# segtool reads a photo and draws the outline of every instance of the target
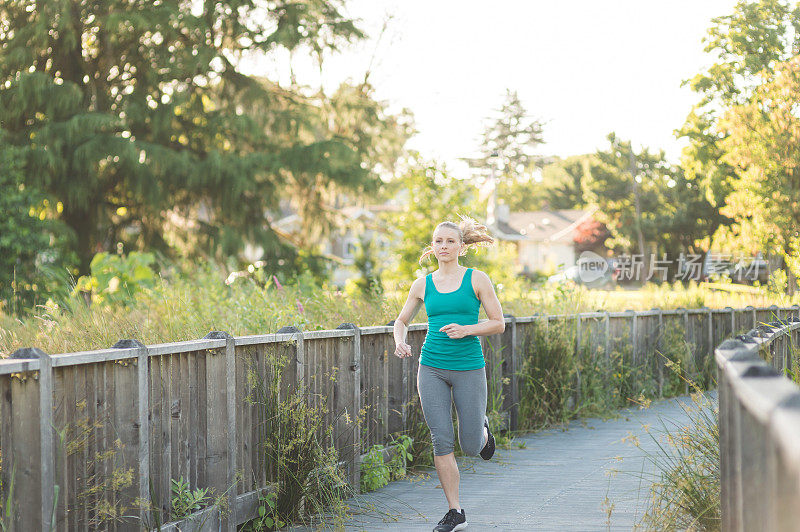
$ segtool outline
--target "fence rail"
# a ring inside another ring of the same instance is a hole
[[[358,489],[361,453],[409,428],[409,413],[416,390],[417,359],[395,358],[391,326],[365,327],[343,324],[335,330],[301,331],[289,326],[274,334],[233,337],[223,332],[212,332],[203,339],[146,346],[134,340],[121,340],[111,349],[55,355],[25,348],[0,361],[0,503],[9,497],[14,511],[10,529],[19,531],[55,529],[89,530],[118,506],[138,515],[138,519],[110,520],[104,527],[116,530],[138,530],[147,515],[136,507],[135,501],[148,501],[169,516],[171,479],[185,478],[193,488],[209,488],[226,495],[229,512],[214,514],[213,523],[228,531],[253,517],[258,494],[271,487],[268,468],[259,452],[259,410],[246,399],[253,391],[247,372],[270,375],[272,361],[282,358],[289,361],[281,375],[280,392],[283,396],[300,387],[309,390],[311,397],[327,398],[326,426],[334,428],[332,442],[347,465],[349,483]],[[518,427],[521,354],[529,349],[533,328],[558,322],[574,328],[576,354],[585,357],[607,356],[622,346],[630,346],[629,364],[648,368],[658,378],[659,392],[664,376],[663,359],[654,355],[669,323],[682,328],[691,347],[695,366],[699,368],[723,339],[770,321],[799,315],[800,307],[682,309],[507,317],[505,333],[481,339],[490,389],[501,390],[511,429]],[[408,340],[418,353],[426,332],[426,324],[410,325]],[[111,507],[98,494],[112,490]]]
[[[797,316],[774,321],[756,326],[747,333],[725,341],[714,352],[718,367],[722,529],[726,531],[745,531],[749,530],[780,531],[797,530],[800,523],[800,388],[785,376],[792,374],[797,381],[800,362],[797,349],[800,332],[800,320]]]

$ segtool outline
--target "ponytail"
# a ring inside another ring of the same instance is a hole
[[[436,228],[445,227],[456,230],[459,234],[462,243],[466,245],[465,249],[459,254],[462,256],[466,254],[470,246],[479,247],[485,247],[494,243],[494,239],[490,235],[486,226],[479,223],[473,218],[463,215],[459,215],[462,220],[458,224],[448,221],[440,223]],[[419,259],[419,264],[422,265],[423,260],[433,254],[433,250],[432,246],[427,246],[423,251]]]

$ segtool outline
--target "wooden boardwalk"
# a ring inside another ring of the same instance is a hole
[[[641,478],[652,478],[653,466],[643,458],[643,449],[654,452],[656,444],[645,432],[644,426],[659,427],[661,419],[681,422],[687,418],[679,403],[691,402],[686,397],[653,403],[649,409],[630,408],[622,410],[618,418],[609,420],[591,419],[573,421],[566,429],[552,429],[516,438],[527,445],[525,449],[499,450],[491,461],[469,458],[458,458],[461,475],[461,503],[466,512],[470,530],[533,530],[550,531],[631,530],[639,520],[646,506],[648,483]],[[447,504],[434,470],[429,475],[393,482],[382,489],[363,495],[349,502],[354,514],[343,526],[326,523],[318,527],[292,530],[343,529],[349,531],[376,531],[381,530],[430,531],[447,510]],[[630,434],[638,436],[642,449],[638,449],[631,443]]]

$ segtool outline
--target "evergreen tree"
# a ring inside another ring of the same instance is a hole
[[[16,314],[37,304],[45,303],[49,296],[55,296],[60,291],[62,297],[68,290],[68,279],[61,268],[71,257],[66,249],[68,243],[63,226],[55,217],[63,207],[59,204],[52,204],[43,193],[24,184],[21,170],[22,162],[16,150],[0,144],[0,231],[0,310]]]
[[[483,132],[481,147],[481,157],[472,162],[475,167],[484,170],[488,175],[488,169],[494,164],[500,166],[500,175],[504,178],[527,180],[541,158],[534,154],[534,149],[543,143],[543,126],[540,121],[530,118],[516,91],[507,90],[504,102]],[[498,157],[499,161],[494,161],[494,154]]]
[[[0,122],[2,142],[22,150],[24,185],[43,191],[64,207],[60,217],[74,232],[81,273],[87,273],[91,256],[122,241],[130,248],[168,249],[174,237],[169,230],[193,232],[182,241],[188,251],[216,252],[221,257],[240,251],[245,240],[275,252],[286,251],[271,232],[265,213],[276,206],[281,191],[290,187],[310,205],[324,201],[319,191],[333,185],[355,191],[368,187],[375,178],[358,141],[331,132],[319,102],[297,90],[287,90],[267,80],[247,77],[240,72],[238,62],[244,53],[271,55],[276,49],[307,51],[318,56],[363,35],[353,22],[342,14],[338,0],[269,1],[235,0],[195,3],[178,0],[106,0],[87,2],[9,0],[0,5]]]

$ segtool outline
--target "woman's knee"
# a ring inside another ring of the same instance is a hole
[[[459,443],[463,452],[469,456],[478,456],[483,446],[483,434],[481,431],[477,436],[471,435],[468,437],[459,435]]]

